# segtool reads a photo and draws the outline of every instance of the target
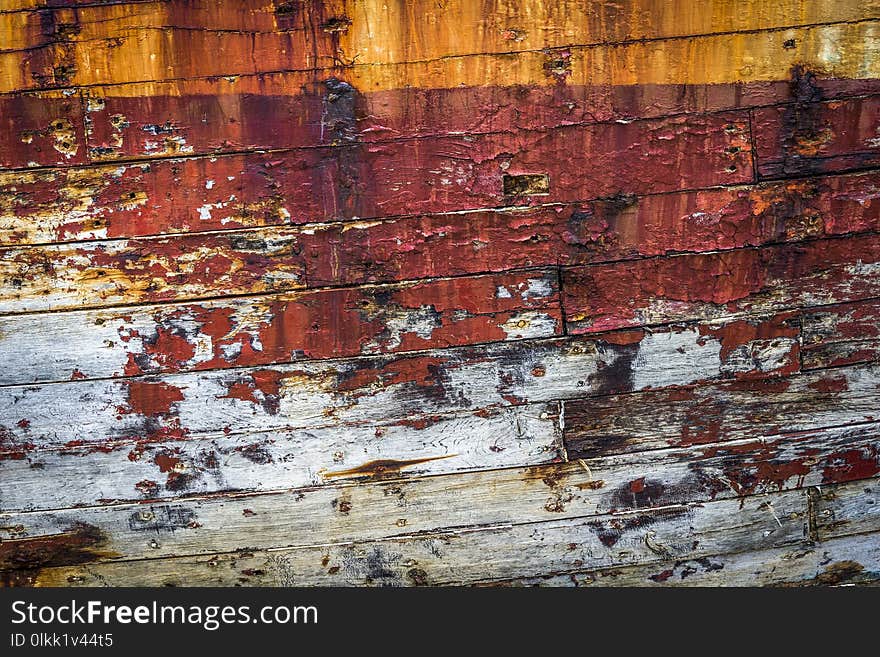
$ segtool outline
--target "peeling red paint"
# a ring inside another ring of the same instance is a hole
[[[821,89],[814,87],[807,92],[802,101],[794,105],[757,109],[754,113],[754,130],[760,175],[764,177],[780,177],[785,175],[827,173],[878,165],[880,161],[880,144],[876,130],[880,120],[880,95],[823,102]]]
[[[852,449],[841,452],[829,459],[823,471],[823,483],[868,479],[880,473],[880,450],[874,445],[866,449]]]
[[[880,241],[873,235],[701,255],[691,255],[576,268],[564,271],[564,302],[569,330],[574,333],[586,333],[642,325],[684,320],[714,314],[722,315],[737,312],[770,310],[803,305],[805,299],[815,300],[821,294],[835,301],[874,297],[880,294],[877,278],[862,266],[880,261]]]
[[[165,382],[159,381],[151,381],[133,380],[127,382],[128,392],[127,399],[128,407],[119,412],[124,413],[134,413],[148,417],[167,415],[171,413],[174,404],[184,400],[184,395],[181,389]]]

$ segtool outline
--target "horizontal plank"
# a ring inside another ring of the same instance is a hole
[[[158,161],[149,163],[0,173],[0,243],[5,245],[18,243],[67,241],[100,238],[137,237],[157,234],[208,231],[311,221],[325,217],[323,198],[311,192],[309,168],[318,166],[322,154],[304,150],[286,159],[255,154],[251,156]]]
[[[151,0],[119,1],[49,0],[41,2],[32,2],[30,7],[22,7],[20,11],[10,11],[9,6],[17,3],[5,2],[0,18],[0,33],[5,36],[2,50],[32,50],[54,44],[77,44],[87,49],[93,41],[138,37],[138,33],[173,28],[214,32],[302,32],[308,27],[320,27],[315,22],[307,23],[308,15],[320,7],[312,7],[312,12],[296,12],[285,21],[283,12],[274,12],[272,4],[251,0],[239,0],[232,5],[224,6],[204,0],[190,0],[185,4]],[[336,8],[344,12],[344,2],[321,2],[331,16]],[[300,46],[305,46],[305,38],[300,36]],[[319,39],[321,34],[312,34],[311,39]]]
[[[568,332],[579,334],[612,330],[619,328],[734,315],[738,313],[766,313],[812,305],[833,304],[871,298],[880,295],[880,280],[876,274],[880,265],[880,238],[876,234],[698,255],[689,255],[571,268],[563,272],[563,301]]]
[[[777,329],[781,334],[774,350],[749,347],[753,336],[719,325],[672,327],[651,333],[633,332],[606,335],[601,340],[575,339],[527,340],[413,353],[324,361],[307,361],[269,368],[222,370],[127,379],[74,381],[0,388],[0,433],[6,450],[14,453],[73,444],[101,445],[176,437],[180,438],[350,424],[370,424],[421,420],[434,415],[637,390],[790,370],[797,367],[797,339],[786,336],[791,329],[771,318],[763,335]],[[754,354],[747,361],[736,356],[739,349]]]
[[[254,293],[289,290],[305,287],[304,260],[293,240],[268,241],[241,234],[212,234],[208,235],[186,235],[163,239],[99,242],[80,244],[0,250],[0,313],[66,309],[219,296],[231,293]]]
[[[316,284],[378,282],[502,270],[514,267],[583,263],[686,251],[718,250],[827,235],[876,231],[880,226],[880,173],[872,172],[794,181],[643,196],[619,194],[571,206],[416,216],[382,220],[368,212],[362,221],[308,225],[295,235],[308,257],[311,280]],[[302,170],[299,187],[289,161],[275,155],[256,160],[235,157],[221,160],[228,176],[204,168],[221,166],[204,159],[21,173],[0,173],[0,245],[108,238],[131,238],[163,233],[195,232],[320,221],[334,216],[332,203],[312,193]],[[272,228],[252,235],[273,243],[293,235],[289,228]],[[317,157],[310,151],[298,155]]]
[[[156,0],[5,0],[2,12],[39,11],[54,8],[74,7],[79,8],[96,5],[104,5],[117,4],[132,5],[144,2],[152,2]]]
[[[862,585],[875,585],[880,579],[880,534],[841,537],[817,544],[752,551],[697,559],[672,560],[659,564],[553,575],[533,578],[520,578],[503,582],[493,582],[488,585],[559,587],[564,586],[599,587],[723,587],[796,587]]]
[[[806,496],[801,490],[768,496],[716,501],[701,505],[679,505],[650,511],[444,533],[351,544],[284,549],[268,552],[248,550],[208,556],[97,563],[9,573],[10,583],[21,585],[135,585],[149,586],[170,585],[190,586],[207,585],[381,585],[386,586],[463,584],[481,580],[578,569],[586,564],[595,568],[657,562],[664,558],[696,558],[721,553],[801,543],[807,512]]]
[[[6,317],[0,324],[0,381],[1,385],[274,364],[294,361],[441,348],[479,343],[561,335],[562,324],[556,271],[529,271],[525,272],[435,280],[400,285],[342,288],[186,304],[169,304],[129,308]],[[40,354],[40,359],[24,358],[27,353]]]
[[[878,231],[880,222],[880,173],[871,172],[837,177],[642,196],[620,194],[571,207],[552,207],[513,211],[481,212],[465,216],[424,216],[381,221],[343,223],[305,228],[302,239],[307,258],[310,282],[316,284],[354,283],[460,274],[548,264],[572,265],[683,252],[722,250],[812,237]]]
[[[229,494],[190,497],[207,486],[203,482],[170,490],[164,480],[170,476],[155,466],[155,488],[130,479],[124,495],[142,502],[10,513],[15,507],[40,509],[55,504],[68,505],[94,499],[97,491],[127,482],[110,482],[104,472],[118,473],[126,456],[123,449],[115,462],[107,456],[113,452],[75,455],[67,460],[78,471],[68,475],[57,456],[50,455],[39,472],[22,463],[8,462],[9,473],[21,473],[18,485],[5,488],[0,536],[4,542],[19,539],[0,566],[26,565],[31,554],[30,567],[71,564],[57,539],[84,526],[101,542],[90,561],[181,556],[230,551],[245,545],[254,549],[346,543],[458,528],[530,523],[733,498],[747,492],[760,494],[812,485],[830,486],[861,476],[861,471],[830,467],[849,455],[859,453],[870,459],[877,428],[866,426],[773,437],[766,441],[740,441],[720,451],[703,446],[606,457],[579,462],[469,472],[432,477],[407,476],[432,463],[444,468],[442,461],[413,463],[403,469],[363,470],[358,485],[341,485],[337,478],[315,478],[322,486],[259,494]],[[265,489],[274,472],[286,467],[290,484],[292,467],[270,461],[251,465],[247,490]],[[199,473],[201,462],[177,453],[182,472]],[[48,491],[39,487],[48,475],[71,484]],[[540,418],[533,409],[520,417],[540,429]],[[225,455],[217,455],[223,469],[231,467]],[[28,546],[41,545],[41,552],[34,557]],[[523,438],[537,448],[539,436]],[[77,483],[81,478],[90,481],[92,489]],[[157,445],[151,455],[172,447]]]
[[[422,422],[356,427],[335,427],[216,437],[203,440],[174,441],[174,436],[131,444],[76,447],[31,454],[28,458],[0,458],[5,483],[0,485],[0,509],[13,510],[57,508],[186,495],[211,494],[227,491],[261,491],[304,487],[349,480],[437,474],[548,463],[562,459],[561,439],[556,404],[435,418]],[[46,480],[63,482],[63,486],[46,491]]]
[[[54,0],[42,3],[19,0],[5,3],[0,24],[0,32],[8,37],[3,50],[23,49],[56,42],[78,43],[124,36],[131,37],[142,31],[172,28],[242,32],[319,32],[334,17],[338,18],[335,39],[319,44],[323,58],[332,58],[335,46],[359,63],[369,64],[418,60],[481,53],[518,52],[579,44],[595,44],[797,26],[880,18],[880,9],[875,2],[864,4],[788,0],[771,5],[753,1],[745,5],[715,0],[691,1],[631,0],[616,3],[576,0],[537,3],[527,9],[509,0],[504,0],[479,8],[464,0],[453,0],[442,5],[426,0],[411,2],[405,7],[368,0],[301,3],[299,7],[277,3],[274,7],[258,0],[239,0],[235,5],[221,7],[206,1],[188,2],[185,7],[154,0],[131,2],[89,2],[81,0]],[[314,33],[307,35],[316,40],[324,35]]]
[[[804,74],[792,84],[795,91],[795,103],[786,107],[763,108],[754,112],[755,153],[758,173],[763,178],[784,177],[792,175],[830,173],[873,166],[880,162],[880,96],[819,102],[822,96],[820,87],[813,85],[809,74]]]
[[[370,62],[357,52],[359,43],[367,43],[390,60],[413,57],[389,48],[388,39],[410,40],[411,33],[395,29],[363,39],[338,17],[330,16],[303,49],[301,33],[225,33],[176,29],[135,30],[134,34],[83,43],[53,43],[33,51],[0,53],[0,92],[56,87],[87,86],[205,77],[235,76],[327,67],[315,73],[324,78],[338,73],[357,89],[374,91],[412,87],[443,88],[481,84],[525,85],[588,84],[702,84],[778,80],[795,64],[804,64],[838,78],[877,78],[873,35],[875,20],[766,31],[755,31],[599,45],[571,46],[560,48],[418,59],[410,62]],[[437,43],[461,42],[462,29],[458,24]],[[349,32],[360,41],[346,50],[340,43]],[[192,58],[193,51],[216,53],[214,57]],[[825,46],[829,41],[837,45],[832,56]],[[323,20],[320,4],[312,15]],[[450,24],[446,21],[434,24],[437,29]],[[331,46],[329,54],[321,48],[324,43]]]
[[[570,458],[592,458],[608,454],[762,437],[781,432],[797,432],[880,419],[877,403],[880,386],[880,368],[872,365],[842,368],[783,378],[745,380],[717,384],[654,390],[632,394],[568,401],[565,405],[565,443]]]
[[[615,84],[547,86],[506,86],[502,84],[435,88],[412,87],[364,92],[331,76],[316,80],[313,74],[281,73],[266,76],[193,80],[91,89],[87,100],[88,152],[93,161],[162,157],[179,152],[205,154],[337,144],[349,141],[380,142],[401,138],[508,131],[517,129],[546,130],[565,125],[662,117],[673,114],[721,111],[785,103],[792,100],[789,81],[732,82],[721,84]],[[827,98],[880,92],[880,81],[873,79],[835,79],[818,75],[816,84]]]
[[[877,478],[858,481],[846,486],[817,487],[812,497],[815,531],[819,540],[824,541],[847,534],[866,534],[880,531],[880,490]],[[841,459],[845,459],[848,455],[841,455]]]
[[[8,216],[3,219],[14,239],[17,228],[30,236],[29,217],[37,214],[41,233],[102,236],[172,230],[212,230],[244,224],[306,223],[326,219],[448,212],[532,203],[574,202],[620,193],[643,194],[752,181],[747,115],[743,112],[688,116],[605,125],[567,126],[551,132],[531,131],[437,138],[370,145],[357,144],[328,148],[168,161],[138,165],[34,172],[6,176]]]
[[[801,350],[802,366],[806,369],[821,368],[855,363],[876,361],[880,356],[880,300],[872,300],[851,304],[843,304],[805,312],[801,318],[801,327],[802,341]]]

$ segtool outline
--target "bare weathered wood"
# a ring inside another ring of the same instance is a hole
[[[880,532],[880,489],[877,477],[856,482],[846,486],[817,487],[811,498],[813,505],[812,509],[817,537],[823,542],[837,536],[849,534],[864,534]]]
[[[0,468],[4,481],[0,486],[0,509],[57,508],[180,495],[292,488],[349,480],[442,473],[548,463],[563,457],[556,406],[552,404],[442,417],[420,423],[377,424],[363,427],[331,427],[174,441],[174,437],[95,447],[72,447],[22,455],[0,455]],[[46,479],[65,482],[63,486],[46,490]]]
[[[869,460],[877,427],[857,427],[770,438],[768,443],[741,441],[720,452],[704,447],[647,452],[523,468],[469,472],[432,477],[406,476],[407,472],[426,465],[414,464],[399,471],[363,471],[358,485],[341,485],[335,476],[322,481],[322,486],[259,494],[217,494],[194,498],[190,490],[169,490],[157,482],[157,488],[126,492],[148,498],[136,504],[118,504],[13,513],[11,508],[29,506],[23,496],[30,486],[37,506],[55,502],[65,507],[74,503],[73,489],[56,491],[51,499],[38,489],[40,476],[19,464],[21,488],[6,488],[15,499],[4,497],[0,540],[25,539],[7,555],[6,565],[23,562],[29,545],[44,544],[42,564],[63,565],[64,553],[56,539],[82,525],[101,540],[93,560],[150,558],[204,554],[242,546],[258,549],[360,541],[456,528],[528,523],[731,498],[743,494],[762,494],[812,485],[828,486],[863,476],[861,471],[830,467],[848,454],[859,453]],[[114,471],[113,459],[80,453],[69,460],[87,480],[90,471]],[[286,464],[252,464],[249,489],[255,489]],[[173,449],[173,445],[156,445],[156,452]],[[50,456],[49,471],[61,461]],[[150,499],[151,495],[170,496],[163,499]],[[80,503],[95,492],[90,489]]]
[[[834,306],[805,312],[801,317],[802,335],[801,355],[803,368],[807,369],[822,368],[860,362],[869,362],[877,360],[880,355],[880,300],[870,300],[864,302]]]
[[[556,271],[530,271],[477,277],[432,280],[401,285],[333,289],[197,303],[128,307],[119,309],[17,316],[0,319],[0,384],[11,384],[274,364],[292,361],[418,350],[515,339],[551,337],[562,333]],[[154,273],[157,265],[141,260],[136,266]]]
[[[810,374],[780,378],[743,380],[710,385],[682,386],[636,393],[567,401],[565,405],[565,435],[566,447],[571,458],[590,458],[603,455],[674,446],[684,446],[766,436],[776,433],[806,431],[825,426],[841,426],[880,418],[880,367],[872,365],[825,370]]]
[[[674,587],[753,587],[757,586],[788,587],[863,585],[876,584],[880,579],[880,534],[843,536],[821,543],[746,552],[695,559],[673,560],[660,564],[599,570],[587,573],[582,572],[494,582],[489,585],[558,587],[563,586],[602,587],[648,586]]]
[[[459,584],[560,571],[661,562],[670,558],[690,559],[717,554],[801,543],[808,511],[804,491],[787,491],[769,496],[717,501],[701,505],[679,505],[646,511],[510,526],[501,526],[358,543],[260,551],[246,549],[217,555],[89,564],[10,573],[17,583],[35,585],[116,586],[131,582],[150,586],[173,585],[383,585],[387,586]]]
[[[256,293],[301,288],[305,286],[304,262],[293,239],[269,241],[238,234],[211,234],[137,241],[94,242],[84,244],[0,250],[0,313],[10,313],[193,298],[247,292]]]
[[[639,331],[605,335],[601,340],[567,339],[520,341],[387,356],[297,363],[257,369],[218,370],[122,380],[87,380],[0,388],[0,434],[8,452],[85,444],[96,446],[121,441],[153,440],[170,436],[185,438],[208,434],[245,433],[348,424],[366,424],[422,420],[439,414],[623,392],[797,369],[797,341],[786,326],[771,318],[757,341],[753,333],[729,330],[724,324],[671,327],[651,333]],[[770,349],[764,337],[778,333]],[[751,354],[747,360],[740,357],[740,352]]]

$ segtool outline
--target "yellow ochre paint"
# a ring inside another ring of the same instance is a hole
[[[253,74],[317,67],[323,70],[298,74],[305,79],[323,79],[330,71],[365,92],[411,87],[446,88],[461,86],[557,84],[561,77],[567,84],[707,84],[785,79],[792,64],[803,63],[836,78],[874,78],[880,71],[880,19],[880,0],[785,0],[781,2],[717,0],[524,1],[428,0],[342,0],[323,4],[324,18],[347,18],[332,37],[303,33],[303,28],[255,33],[172,29],[182,21],[169,15],[168,3],[148,3],[141,26],[130,16],[89,24],[85,9],[78,11],[84,27],[69,43],[50,44],[31,51],[0,51],[0,93],[40,87],[33,73],[38,69],[58,86],[106,86],[97,95],[143,96],[158,92],[157,81],[176,80],[160,92],[169,95],[197,93],[200,78],[230,76],[227,85],[208,80],[211,94],[258,92],[271,81],[248,79]],[[18,16],[13,12],[0,22],[0,34],[8,31]],[[293,51],[319,40],[322,45],[313,54]],[[252,2],[255,13],[271,11],[273,4]],[[205,24],[229,25],[206,13]],[[217,44],[223,44],[223,53],[203,52]],[[291,94],[289,78],[282,86]]]

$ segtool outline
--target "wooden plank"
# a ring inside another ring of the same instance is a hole
[[[845,486],[816,487],[812,494],[813,511],[816,536],[822,541],[845,535],[874,533],[880,531],[880,490],[877,478],[872,478],[854,482]]]
[[[706,85],[679,83],[653,84],[603,84],[551,86],[508,86],[504,84],[432,88],[412,87],[382,91],[359,90],[334,76],[317,79],[314,74],[282,73],[253,77],[217,78],[95,88],[88,91],[89,154],[95,161],[166,156],[180,148],[195,154],[237,152],[247,149],[271,149],[323,145],[348,141],[381,142],[393,139],[456,134],[474,134],[522,129],[547,130],[564,125],[664,117],[672,114],[713,112],[785,103],[792,101],[790,81],[735,82]],[[817,72],[816,84],[827,98],[880,92],[877,79],[836,79]]]
[[[645,196],[618,195],[570,207],[553,207],[514,211],[481,212],[466,216],[424,216],[392,220],[333,224],[306,229],[302,238],[309,265],[309,281],[314,284],[377,282],[390,278],[407,279],[550,264],[572,265],[683,252],[696,252],[727,249],[823,236],[880,230],[880,174],[871,172],[846,176]]]
[[[841,537],[817,544],[761,550],[696,559],[672,560],[659,564],[555,575],[533,578],[522,578],[500,582],[494,582],[489,585],[525,586],[644,587],[713,587],[717,586],[766,587],[872,585],[880,580],[880,534]]]
[[[560,460],[562,452],[556,404],[435,418],[419,423],[376,424],[362,427],[337,426],[305,430],[281,431],[181,441],[172,436],[152,441],[31,453],[30,458],[0,458],[4,481],[11,483],[0,485],[0,508],[7,510],[59,508],[170,496],[208,494],[232,491],[260,491],[304,487],[349,480],[435,474],[547,463]],[[54,490],[46,490],[47,479],[65,483]]]
[[[408,3],[407,7],[367,0],[271,5],[259,0],[240,0],[230,7],[220,7],[208,1],[189,1],[185,7],[153,0],[88,2],[83,0],[8,0],[3,6],[0,33],[9,36],[3,50],[30,48],[55,41],[84,42],[134,34],[155,29],[178,28],[212,31],[259,32],[295,32],[318,29],[329,17],[338,17],[336,38],[322,49],[326,58],[332,54],[329,47],[335,45],[360,63],[381,63],[485,53],[519,52],[579,44],[594,44],[787,27],[880,18],[880,9],[875,2],[843,5],[829,1],[788,0],[770,5],[753,1],[744,5],[714,0],[691,1],[630,0],[616,3],[574,0],[553,3],[540,1],[527,8],[509,0],[493,3],[492,7],[477,7],[463,0],[453,0],[443,5],[423,0]],[[375,41],[378,34],[383,36],[381,45]]]
[[[754,112],[754,130],[758,173],[762,178],[783,177],[793,175],[829,173],[874,166],[880,161],[880,97],[874,96],[837,101],[823,102],[820,88],[814,85],[809,74],[803,74],[795,82],[795,103],[789,106],[760,109]]]
[[[262,551],[245,550],[217,555],[89,564],[85,566],[51,567],[27,573],[10,573],[14,583],[44,586],[55,584],[80,586],[137,584],[147,586],[172,585],[371,585],[396,586],[466,584],[476,581],[571,570],[652,563],[671,558],[690,559],[717,554],[801,543],[807,514],[806,496],[800,490],[767,496],[718,501],[699,505],[680,505],[639,512],[433,534],[360,543]]]
[[[281,159],[264,155],[210,159],[167,160],[137,164],[0,173],[0,244],[14,244],[146,236],[164,233],[198,232],[309,221],[324,217],[322,198],[311,190],[312,180],[308,168],[318,166],[320,153],[304,151]]]
[[[655,390],[632,394],[567,401],[565,405],[565,443],[570,458],[592,458],[604,455],[675,446],[684,446],[767,436],[775,433],[807,431],[822,427],[841,426],[878,419],[878,390],[880,386],[880,368],[873,365],[837,369],[781,378],[750,380]]]
[[[880,227],[880,175],[877,171],[826,178],[640,196],[622,194],[573,205],[404,217],[381,220],[368,213],[363,220],[306,225],[298,236],[309,258],[310,278],[317,284],[375,282],[503,270],[515,267],[584,263],[687,251],[717,250],[829,235],[874,231]],[[223,159],[228,175],[218,176],[203,167],[220,165],[203,159],[19,173],[0,173],[0,245],[148,236],[157,233],[195,232],[312,222],[334,217],[332,203],[325,206],[323,197],[309,192],[308,173],[293,174],[291,164],[275,155],[247,164],[244,158]],[[276,228],[258,233],[261,239],[278,240],[288,233]],[[315,152],[298,152],[304,158]],[[319,161],[305,159],[302,165]]]
[[[403,354],[328,361],[310,361],[268,368],[221,370],[121,380],[87,380],[0,388],[0,435],[10,452],[84,444],[96,446],[128,442],[326,426],[426,420],[434,415],[637,390],[778,371],[786,372],[797,366],[797,342],[783,324],[776,348],[767,350],[763,338],[753,350],[751,336],[719,326],[672,327],[651,333],[629,332],[604,336],[601,340],[576,339],[530,340]],[[754,355],[748,359],[722,357],[728,348],[734,354],[745,351]],[[741,347],[733,342],[744,335]]]
[[[103,242],[0,250],[0,313],[10,313],[189,299],[230,294],[273,292],[305,287],[304,262],[294,239],[268,241],[245,234],[183,235],[170,238]]]
[[[304,32],[303,17],[299,16],[282,23],[273,9],[272,4],[253,0],[239,0],[234,4],[225,6],[204,0],[190,0],[184,5],[153,0],[119,0],[92,2],[80,0],[51,0],[33,3],[23,11],[10,10],[17,2],[7,0],[0,15],[0,33],[4,36],[3,51],[33,49],[57,43],[76,43],[87,49],[95,41],[136,38],[138,33],[177,27],[176,36],[185,37],[185,30],[196,30],[212,32]],[[323,2],[332,13],[334,6],[341,7],[342,3]],[[314,39],[322,35],[309,35]]]
[[[172,436],[131,444],[117,444],[2,455],[0,470],[13,485],[0,487],[0,499],[4,512],[56,509],[164,498],[191,508],[191,502],[175,498],[235,492],[266,492],[290,487],[319,486],[347,480],[377,480],[556,462],[560,457],[560,444],[554,408],[540,407],[440,418],[424,423],[349,428],[341,427],[181,441]],[[628,508],[648,508],[754,494],[818,484],[823,485],[871,477],[880,472],[876,423],[688,449],[651,451],[534,472],[551,489],[538,492],[540,500],[521,491],[522,499],[503,501],[509,517],[555,514],[566,517],[591,509],[613,512]],[[500,478],[488,476],[468,478],[475,485],[474,494],[495,494]],[[469,522],[443,515],[448,508],[436,507],[449,526],[481,524],[471,510]],[[310,540],[321,543],[342,540],[334,534],[319,540],[308,534]],[[62,481],[65,485],[46,491],[45,480]],[[303,517],[316,528],[312,515]],[[525,511],[510,511],[521,503]]]
[[[134,5],[143,2],[151,2],[155,0],[5,0],[3,9],[0,12],[37,11],[53,8],[72,7],[83,8],[88,6],[107,5],[115,4]]]
[[[320,77],[340,74],[357,89],[376,91],[411,87],[442,88],[480,84],[530,85],[583,84],[706,84],[785,79],[780,73],[799,63],[839,78],[877,78],[873,33],[875,21],[867,20],[790,29],[746,31],[681,39],[637,40],[608,45],[572,45],[572,39],[559,49],[432,57],[414,56],[391,47],[388,40],[406,43],[413,33],[390,29],[381,40],[355,32],[337,16],[325,16],[319,5],[313,8],[320,27],[304,48],[297,32],[259,33],[214,33],[201,30],[136,30],[131,34],[83,43],[57,42],[32,51],[0,53],[0,92],[56,87],[86,86],[240,75],[319,68]],[[434,48],[460,42],[465,30],[456,22],[455,29],[436,39]],[[391,62],[371,62],[358,52],[365,42]],[[349,31],[357,41],[347,49],[340,43]],[[216,53],[215,57],[192,58],[192,51]],[[832,55],[825,46],[830,41],[838,45]]]
[[[142,486],[124,491],[127,498],[146,498],[135,504],[116,504],[12,513],[13,508],[64,506],[94,498],[100,484],[115,485],[99,472],[116,472],[125,455],[116,460],[83,454],[67,460],[80,470],[68,477],[57,456],[43,462],[63,481],[71,480],[73,488],[60,487],[48,498],[37,487],[43,479],[22,464],[10,463],[8,472],[23,471],[22,486],[5,488],[0,539],[27,539],[19,547],[40,543],[46,547],[40,564],[68,565],[52,541],[83,526],[102,541],[95,561],[209,554],[245,545],[254,549],[346,543],[461,528],[540,522],[733,498],[746,491],[762,494],[820,483],[824,490],[863,474],[857,470],[830,467],[855,449],[869,459],[877,428],[865,426],[774,437],[767,443],[741,440],[726,451],[715,451],[704,446],[600,458],[587,461],[469,472],[432,477],[407,476],[430,463],[414,464],[398,471],[363,471],[358,485],[340,484],[336,477],[315,479],[324,485],[287,491],[256,494],[220,494],[192,498],[194,490],[169,490],[164,482],[169,473],[158,474],[155,490]],[[252,465],[248,490],[267,487],[265,478],[284,466],[280,463]],[[3,566],[24,561],[25,549],[8,552]],[[94,472],[96,478],[90,491],[75,481]],[[540,428],[534,409],[521,417]],[[539,436],[525,439],[537,447]],[[26,491],[32,489],[34,502],[28,501]]]
[[[275,364],[293,361],[430,349],[497,341],[550,337],[561,334],[561,315],[556,271],[531,271],[451,279],[437,279],[400,285],[343,288],[185,304],[168,304],[119,309],[13,316],[0,320],[0,385]],[[25,353],[40,353],[40,360],[21,358]]]
[[[805,369],[821,368],[855,363],[876,361],[880,355],[880,300],[870,300],[863,302],[833,306],[806,312],[801,316],[802,340],[801,352],[802,364]]]
[[[877,268],[880,264],[880,239],[875,234],[836,239],[698,255],[689,255],[575,268],[564,271],[563,284],[567,331],[577,334],[680,321],[695,318],[705,319],[745,312],[772,312],[787,308],[855,301],[880,296]]]
[[[39,165],[71,165],[87,163],[88,146],[86,140],[83,103],[79,95],[56,95],[36,92],[9,96],[0,96],[0,168],[29,167]]]
[[[566,126],[550,133],[531,131],[437,138],[370,145],[353,144],[340,147],[181,160],[157,163],[31,174],[23,182],[11,173],[4,182],[9,189],[7,230],[31,235],[28,216],[38,215],[38,235],[99,236],[139,233],[155,234],[170,230],[211,230],[245,224],[306,223],[324,219],[387,216],[422,213],[454,212],[531,203],[575,202],[619,193],[640,194],[750,182],[752,177],[746,113],[721,113],[606,125]],[[186,147],[174,141],[174,154]],[[111,217],[111,208],[124,214]]]

